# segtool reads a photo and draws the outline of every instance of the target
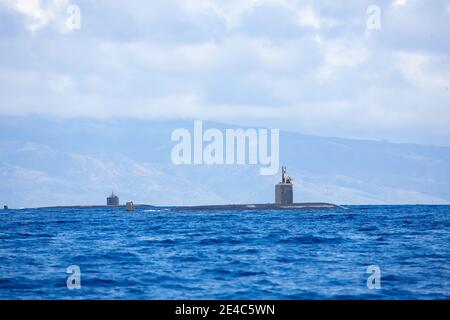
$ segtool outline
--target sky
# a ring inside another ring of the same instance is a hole
[[[159,120],[198,119],[253,126],[267,126],[314,135],[450,146],[450,0],[369,0],[324,1],[256,0],[170,0],[164,1],[0,0],[0,117],[38,116],[71,119],[118,119],[123,118]],[[67,21],[72,17],[71,4],[80,8],[80,28],[68,28]],[[379,29],[368,28],[367,21],[373,17],[373,5],[379,12]]]

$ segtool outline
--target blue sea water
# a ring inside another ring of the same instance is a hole
[[[254,211],[184,212],[163,208],[140,207],[130,214],[122,208],[71,208],[29,209],[0,211],[0,299],[446,299],[450,298],[450,206],[351,206],[347,209],[302,211],[280,210]],[[66,267],[77,264],[81,271],[81,289],[69,290],[66,285],[67,276]],[[367,289],[367,271],[369,265],[378,265],[381,271],[381,289]]]

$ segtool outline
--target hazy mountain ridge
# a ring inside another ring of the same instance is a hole
[[[114,189],[119,195],[121,202],[132,200],[138,203],[167,205],[215,204],[235,203],[272,202],[274,185],[280,176],[259,176],[259,166],[174,166],[170,160],[170,152],[174,142],[170,142],[170,133],[176,128],[192,128],[192,121],[172,121],[162,122],[127,120],[57,120],[28,118],[2,118],[0,150],[0,189],[2,202],[13,207],[82,204],[103,204],[107,195]],[[441,147],[333,138],[314,137],[295,133],[280,132],[280,164],[286,164],[295,182],[294,197],[296,201],[325,201],[341,204],[450,203],[450,147]],[[212,126],[222,129],[229,126],[215,123],[205,123],[205,127]]]

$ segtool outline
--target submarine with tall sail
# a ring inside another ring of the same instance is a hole
[[[294,203],[293,198],[293,178],[288,175],[286,166],[282,166],[282,172],[281,181],[275,185],[275,203],[259,204],[241,204],[219,205],[188,206],[171,207],[172,209],[179,210],[205,211],[208,210],[262,210],[285,209],[299,210],[302,209],[326,209],[343,208],[341,206],[329,203],[318,202]]]

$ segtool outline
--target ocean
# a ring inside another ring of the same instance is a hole
[[[344,209],[318,210],[216,211],[212,212],[180,211],[168,208],[138,207],[131,213],[119,207],[21,209],[0,211],[0,299],[450,299],[450,206],[424,206],[349,206]],[[74,265],[79,267],[80,289],[69,289],[67,268]],[[367,283],[372,274],[367,272],[369,266],[379,267],[379,289],[370,288]]]

